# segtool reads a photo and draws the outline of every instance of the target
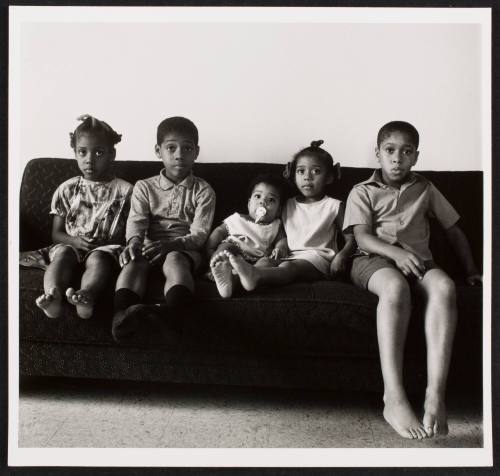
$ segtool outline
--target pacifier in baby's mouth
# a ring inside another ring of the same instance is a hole
[[[267,213],[267,211],[265,207],[261,206],[257,208],[255,214],[255,222],[258,223],[262,220]]]

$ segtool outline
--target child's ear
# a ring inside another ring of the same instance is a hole
[[[155,146],[155,153],[157,157],[161,159],[160,148],[160,147],[157,143]]]
[[[198,146],[196,146],[196,152],[194,161],[195,160],[199,157],[198,156],[200,151],[200,147]]]
[[[375,148],[375,155],[377,159],[377,162],[381,163],[380,162],[380,150],[378,146],[376,147]]]
[[[416,151],[415,153],[415,157],[412,165],[413,167],[417,162],[419,155],[419,151]]]

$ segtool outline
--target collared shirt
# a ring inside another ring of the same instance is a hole
[[[344,230],[355,225],[369,225],[376,236],[389,244],[398,245],[426,260],[432,259],[432,255],[429,249],[429,240],[430,234],[429,217],[435,217],[444,229],[448,229],[458,221],[459,216],[453,207],[431,182],[417,173],[411,173],[409,180],[398,189],[383,183],[380,169],[377,169],[369,179],[353,187],[348,197],[344,221]]]
[[[168,179],[163,168],[159,175],[142,180],[137,181],[133,189],[130,212],[127,224],[126,235],[127,243],[133,237],[137,236],[147,242],[165,239],[171,241],[181,241],[185,250],[198,250],[202,248],[209,234],[215,212],[215,193],[210,185],[204,180],[191,174],[177,184]]]

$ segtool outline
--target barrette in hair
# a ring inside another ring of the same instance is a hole
[[[286,165],[284,170],[282,174],[285,179],[290,179],[291,175],[292,165],[293,162],[292,161],[288,161]]]

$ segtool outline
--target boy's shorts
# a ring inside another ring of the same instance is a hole
[[[203,262],[203,256],[200,251],[190,250],[183,250],[178,252],[183,254],[188,260],[190,264],[190,270],[194,277],[202,266]],[[161,260],[153,265],[152,268],[161,272],[163,264],[165,260]]]
[[[93,253],[97,251],[101,251],[106,253],[110,255],[117,264],[119,264],[119,258],[120,254],[124,248],[122,245],[114,244],[100,246],[86,252],[86,251],[76,248],[70,245],[60,243],[52,246],[49,248],[48,253],[49,261],[52,262],[57,251],[63,247],[67,247],[73,250],[76,256],[79,263],[84,263],[89,256]]]
[[[402,274],[401,270],[397,266],[394,261],[376,254],[370,254],[368,255],[355,256],[352,261],[351,276],[352,282],[356,285],[364,289],[367,289],[369,280],[374,273],[379,270],[385,268],[390,268],[396,270]],[[426,272],[431,269],[438,268],[438,267],[432,259],[424,262]],[[408,276],[407,278],[410,282],[413,277]]]

